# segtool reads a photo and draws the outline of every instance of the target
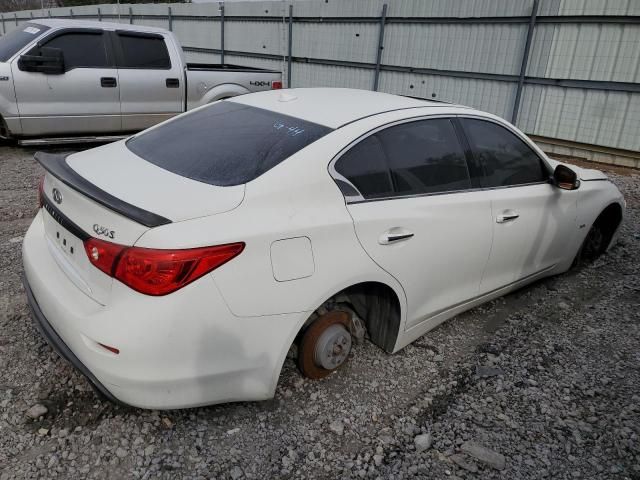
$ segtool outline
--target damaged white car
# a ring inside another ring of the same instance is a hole
[[[370,341],[392,354],[452,316],[543,277],[567,271],[578,256],[596,257],[614,242],[626,205],[618,189],[600,172],[551,162],[524,134],[500,118],[466,107],[348,89],[298,89],[245,95],[193,110],[123,141],[68,156],[37,153],[36,158],[47,171],[41,186],[39,211],[23,241],[25,286],[35,319],[49,341],[109,399],[144,408],[177,408],[240,400],[272,398],[286,354],[296,343],[301,373],[313,378],[323,377],[347,362],[352,348],[353,312],[363,320]]]

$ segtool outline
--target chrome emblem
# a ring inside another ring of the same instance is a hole
[[[93,227],[94,232],[99,235],[104,236],[108,238],[113,239],[115,238],[115,231],[107,228],[103,226],[96,224],[94,224]]]
[[[62,193],[56,188],[53,188],[52,193],[52,197],[54,201],[58,204],[61,204],[63,199]]]

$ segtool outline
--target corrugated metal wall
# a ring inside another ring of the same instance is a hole
[[[292,86],[342,86],[371,89],[374,85],[383,7],[387,3],[378,87],[380,91],[466,104],[512,119],[534,0],[285,0],[226,4],[224,8],[225,62],[287,70],[289,7],[293,5],[292,48]],[[517,125],[532,135],[640,152],[640,0],[540,0],[522,87]],[[218,3],[185,4],[121,5],[119,21],[172,28],[184,46],[189,61],[219,62],[221,43],[221,12]],[[32,18],[42,16],[87,18],[118,21],[116,5],[105,5],[3,14],[2,20],[3,33]]]

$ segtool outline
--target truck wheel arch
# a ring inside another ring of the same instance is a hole
[[[197,106],[208,104],[220,100],[248,93],[251,91],[242,86],[237,84],[221,84],[211,89],[202,97]]]

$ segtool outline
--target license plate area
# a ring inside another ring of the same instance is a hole
[[[45,232],[53,244],[75,265],[79,265],[78,255],[85,255],[83,242],[77,237],[72,234],[50,216],[48,212],[44,215],[45,223]]]

